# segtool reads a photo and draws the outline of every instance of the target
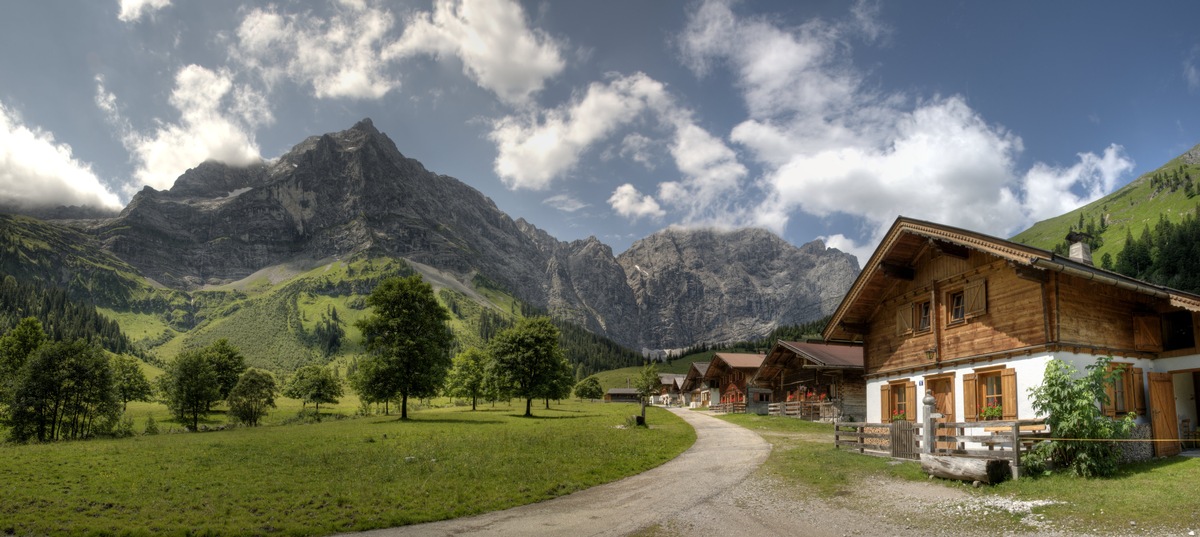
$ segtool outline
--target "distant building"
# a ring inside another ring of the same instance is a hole
[[[636,403],[640,402],[638,391],[633,388],[611,388],[604,394],[604,402],[613,402]]]

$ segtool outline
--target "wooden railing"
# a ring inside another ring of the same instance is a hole
[[[717,413],[746,413],[746,403],[742,402],[735,402],[733,403],[716,403],[710,405],[710,410]]]
[[[838,416],[836,411],[838,400],[825,400],[823,401],[791,401],[779,403],[769,403],[768,408],[768,414],[773,415],[793,417],[813,421],[823,419],[834,419]]]

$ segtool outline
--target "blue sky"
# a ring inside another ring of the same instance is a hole
[[[367,116],[396,142],[401,152],[479,189],[515,218],[522,217],[565,241],[595,235],[621,253],[635,240],[668,226],[766,227],[797,245],[819,238],[864,260],[899,213],[1005,236],[1104,195],[1200,142],[1200,5],[1193,2],[724,2],[511,2],[504,0],[373,1],[237,3],[220,1],[6,2],[0,26],[0,202],[26,206],[84,204],[121,207],[142,187],[169,188],[178,174],[210,158],[238,166],[277,157],[309,135],[342,130]]]

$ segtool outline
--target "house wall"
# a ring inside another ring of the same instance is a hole
[[[867,415],[866,392],[866,383],[861,371],[845,371],[838,387],[840,396],[842,400],[842,415],[846,421],[856,421],[864,419]]]
[[[1004,263],[993,256],[973,251],[967,260],[927,253],[920,258],[912,282],[897,281],[870,322],[870,331],[865,343],[866,371],[871,373],[932,365],[976,355],[1041,345],[1048,342],[1047,299],[1039,283],[1023,279]],[[986,280],[987,309],[985,313],[954,324],[948,324],[950,317],[949,295],[979,280]],[[931,301],[933,308],[930,329],[905,335],[898,334],[898,311],[923,301]]]
[[[1058,314],[1059,330],[1058,339],[1059,343],[1104,347],[1116,350],[1135,350],[1134,312],[1155,313],[1155,304],[1163,300],[1102,283],[1086,280],[1065,274],[1058,274],[1055,292],[1059,309]]]

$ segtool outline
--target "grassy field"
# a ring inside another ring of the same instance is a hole
[[[1194,487],[1200,480],[1200,459],[1174,457],[1124,466],[1118,475],[1105,479],[1084,479],[1061,475],[1024,478],[978,489],[966,488],[955,482],[937,481],[947,486],[959,488],[978,498],[1009,498],[1026,501],[1047,500],[1053,503],[1032,510],[1058,530],[1093,534],[1101,527],[1105,533],[1126,532],[1133,528],[1140,534],[1185,534],[1200,527],[1200,504],[1195,501]],[[819,498],[837,500],[851,495],[858,488],[881,479],[927,480],[917,462],[898,462],[885,458],[867,456],[833,449],[832,425],[806,422],[790,418],[743,415],[725,415],[720,417],[756,431],[775,446],[763,470],[789,485],[788,489],[805,491]],[[970,524],[972,515],[990,528],[1030,531],[1009,514],[983,510],[972,514],[954,514]]]
[[[469,515],[540,501],[644,471],[673,458],[694,442],[694,431],[681,420],[662,409],[651,409],[653,428],[620,428],[631,406],[596,403],[566,403],[535,411],[536,418],[520,418],[523,408],[501,406],[474,411],[459,407],[419,410],[405,423],[392,416],[326,420],[319,423],[243,428],[208,433],[164,434],[126,439],[0,447],[0,533],[20,535],[208,535],[315,535],[396,526]]]

